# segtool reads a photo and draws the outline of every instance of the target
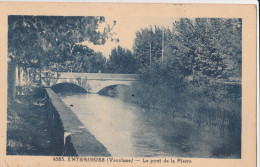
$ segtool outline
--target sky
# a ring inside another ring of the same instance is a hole
[[[135,35],[136,31],[141,30],[141,28],[148,28],[152,25],[154,28],[154,25],[167,28],[169,27],[171,30],[173,22],[177,20],[177,18],[168,18],[164,17],[158,18],[153,17],[149,18],[144,18],[140,17],[136,18],[130,17],[106,17],[105,15],[106,21],[108,24],[112,25],[115,19],[117,23],[112,31],[117,33],[117,38],[119,38],[119,42],[118,43],[114,42],[110,42],[112,41],[108,39],[104,45],[94,45],[93,43],[85,42],[82,44],[86,45],[96,51],[102,52],[105,57],[108,58],[111,51],[111,50],[119,45],[124,48],[126,48],[132,50],[133,42],[134,44]],[[104,22],[103,26],[102,23],[99,28],[102,30],[103,29],[105,25],[106,26]]]

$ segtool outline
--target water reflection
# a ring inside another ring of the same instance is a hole
[[[148,110],[131,103],[124,102],[119,99],[97,95],[98,94],[83,94],[79,95],[69,95],[71,96],[60,95],[61,98],[72,110],[78,117],[88,130],[105,146],[112,156],[139,157],[164,156],[193,157],[210,157],[212,152],[211,148],[220,144],[220,139],[214,137],[207,133],[202,137],[196,126],[188,120],[181,118],[173,118],[166,114],[162,114],[158,111]],[[207,142],[201,139],[207,137]]]
[[[118,99],[107,97],[102,96],[94,94],[87,94],[83,95],[65,96],[61,98],[68,106],[73,105],[71,108],[91,133],[94,134],[99,141],[104,144],[104,145],[113,156],[152,156],[158,153],[158,148],[157,148],[160,144],[160,139],[153,130],[149,126],[145,126],[146,122],[142,123],[139,119],[139,115],[138,112],[144,112],[139,107],[132,104],[122,102]],[[149,149],[145,147],[141,146],[148,145]]]

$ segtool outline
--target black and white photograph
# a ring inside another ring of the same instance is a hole
[[[241,63],[242,19],[238,18],[223,19],[219,18],[163,18],[155,19],[137,18],[133,20],[110,18],[103,16],[65,16],[13,16],[8,16],[8,55],[10,60],[8,70],[9,84],[7,144],[7,154],[34,155],[76,155],[145,157],[168,156],[193,157],[241,158]]]
[[[245,24],[243,17],[188,17],[158,14],[158,18],[146,15],[135,16],[103,14],[99,15],[7,14],[7,89],[6,156],[44,156],[57,158],[62,157],[108,157],[111,162],[130,162],[139,157],[146,158],[160,158],[153,163],[161,161],[163,157],[176,158],[177,163],[191,163],[190,158],[201,158],[221,160],[242,160],[243,122],[242,109],[244,74],[242,69],[244,54],[242,44],[244,39],[243,28]]]

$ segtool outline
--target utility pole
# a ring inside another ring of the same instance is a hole
[[[152,59],[151,54],[151,38],[150,40],[150,52],[149,50],[150,58],[150,67],[151,65],[151,57]]]
[[[162,51],[161,55],[162,53],[161,61],[163,64],[163,59],[164,45],[164,29],[162,29]]]
[[[150,38],[149,52],[150,62],[150,68],[151,66],[152,57],[151,52],[151,44],[152,40],[151,33],[153,32],[149,32]]]

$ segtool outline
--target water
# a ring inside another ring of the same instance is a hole
[[[59,95],[65,104],[69,106],[88,130],[105,146],[112,156],[137,157],[153,157],[157,156],[172,157],[211,157],[212,155],[213,148],[219,145],[221,140],[212,135],[216,132],[212,132],[209,135],[208,132],[200,132],[195,124],[186,119],[177,117],[175,118],[171,116],[155,110],[149,110],[131,103],[124,102],[119,99],[103,96],[96,94],[83,94],[79,95],[69,95],[71,96]]]

